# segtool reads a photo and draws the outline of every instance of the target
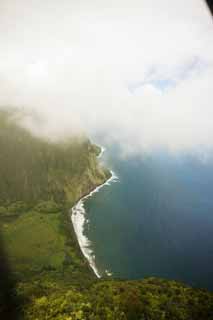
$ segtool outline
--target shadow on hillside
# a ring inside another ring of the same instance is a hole
[[[2,240],[0,235],[0,319],[9,320],[16,320],[20,319],[19,314],[19,309],[18,300],[16,296],[15,286],[15,282],[12,276],[12,275],[4,248]]]

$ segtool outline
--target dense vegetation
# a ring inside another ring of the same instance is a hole
[[[0,319],[8,319],[18,317],[28,320],[56,319],[61,320],[163,320],[198,320],[213,319],[213,294],[205,290],[193,289],[177,282],[151,278],[140,281],[97,280],[82,255],[75,237],[69,215],[69,208],[83,195],[108,178],[110,173],[99,165],[96,157],[101,150],[82,137],[59,143],[54,143],[34,136],[21,126],[17,124],[17,114],[1,110],[0,119],[0,219],[2,242],[0,246],[1,259],[0,268]]]
[[[26,319],[35,319],[36,314],[38,319],[46,319],[105,320],[156,320],[187,319],[199,320],[203,319],[213,319],[213,302],[212,295],[205,291],[190,288],[174,281],[169,281],[152,278],[141,281],[101,281],[93,285],[87,290],[81,292],[70,287],[68,291],[62,291],[54,288],[50,296],[44,295],[34,298],[33,303],[26,308]]]

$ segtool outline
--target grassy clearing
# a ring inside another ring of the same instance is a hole
[[[59,232],[60,226],[60,212],[52,214],[31,210],[22,214],[17,218],[9,222],[3,222],[2,228],[3,240],[5,244],[9,259],[11,265],[15,271],[25,272],[34,271],[38,271],[48,267],[56,269],[62,268],[65,255],[64,248],[65,240],[65,236]]]

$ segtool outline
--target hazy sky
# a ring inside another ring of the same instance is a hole
[[[198,0],[45,0],[0,0],[0,105],[24,107],[37,110],[46,121],[31,126],[43,133],[59,136],[77,129],[84,129],[89,136],[101,132],[107,140],[119,141],[129,151],[150,149],[162,146],[174,150],[208,149],[213,147],[213,21],[203,0]]]

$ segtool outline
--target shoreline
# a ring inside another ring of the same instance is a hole
[[[84,226],[87,221],[88,221],[86,215],[86,211],[84,207],[84,201],[90,197],[95,193],[99,192],[100,189],[106,185],[110,185],[113,182],[118,180],[118,178],[115,173],[111,170],[110,169],[111,176],[110,178],[106,180],[103,184],[97,186],[91,191],[80,199],[77,202],[71,209],[71,219],[72,223],[77,239],[81,251],[83,255],[87,260],[89,264],[89,265],[95,274],[97,278],[101,278],[101,275],[98,270],[96,266],[95,259],[95,255],[93,251],[90,247],[91,246],[91,242],[84,234]],[[101,146],[101,151],[100,153],[97,157],[98,159],[102,157],[103,153],[105,152],[105,148]]]

